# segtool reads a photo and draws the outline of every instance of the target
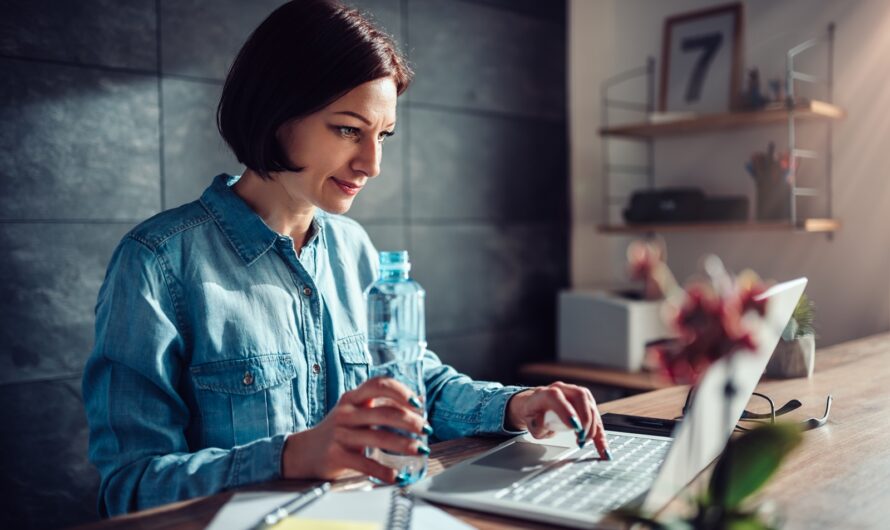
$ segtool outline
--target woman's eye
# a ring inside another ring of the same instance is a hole
[[[353,139],[358,137],[359,131],[356,127],[343,126],[336,127],[343,137]]]
[[[381,132],[378,142],[382,144],[386,139],[387,138],[392,137],[395,133],[391,131]]]

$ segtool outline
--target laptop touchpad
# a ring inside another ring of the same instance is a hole
[[[524,472],[535,471],[545,464],[554,460],[561,454],[566,452],[568,448],[527,442],[516,442],[479,460],[475,461],[473,465],[499,468]]]
[[[515,442],[466,466],[462,466],[448,470],[431,478],[429,490],[453,493],[471,493],[492,490],[496,491],[508,486],[539,469],[568,451],[570,448],[523,442]]]

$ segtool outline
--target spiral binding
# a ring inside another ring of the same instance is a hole
[[[392,495],[386,527],[387,530],[411,530],[412,513],[415,501],[413,496],[403,488],[397,488],[392,491]]]

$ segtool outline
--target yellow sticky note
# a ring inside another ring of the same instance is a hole
[[[333,520],[310,519],[295,517],[288,517],[275,526],[275,530],[381,530],[381,525],[373,522],[339,521]]]

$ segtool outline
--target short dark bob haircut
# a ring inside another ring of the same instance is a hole
[[[287,121],[314,113],[361,84],[385,77],[394,79],[399,96],[406,90],[414,75],[390,36],[375,27],[357,11],[332,0],[292,0],[272,12],[252,33],[238,54],[227,76],[217,110],[217,127],[240,163],[268,179],[270,172],[302,170],[293,168],[276,138],[277,129]]]

